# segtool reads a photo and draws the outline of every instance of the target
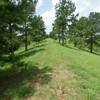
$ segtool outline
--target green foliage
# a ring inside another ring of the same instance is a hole
[[[46,35],[44,22],[41,16],[34,16],[31,20],[31,31],[32,41],[39,42],[40,42],[46,38]]]
[[[100,94],[99,96],[100,90],[100,56],[86,52],[71,46],[72,45],[68,45],[68,47],[63,47],[56,42],[57,41],[50,39],[44,40],[46,41],[41,42],[39,46],[33,45],[35,46],[31,45],[30,44],[29,51],[25,52],[24,47],[19,49],[16,53],[17,57],[14,63],[7,62],[2,62],[4,67],[1,67],[0,68],[0,99],[3,100],[16,100],[31,99],[40,100],[38,99],[45,100],[59,100],[61,94],[61,98],[63,95],[64,100],[68,100],[66,99],[72,100],[76,99],[77,100],[100,100]],[[1,66],[1,59],[0,61],[0,66]]]
[[[85,43],[85,39],[87,32],[87,27],[86,27],[88,23],[88,19],[85,17],[81,17],[78,21],[77,18],[74,19],[70,27],[68,36],[70,40],[70,41],[74,43],[74,46],[80,47],[84,47],[85,46],[84,41]]]
[[[69,24],[72,20],[72,16],[75,14],[73,14],[76,8],[75,9],[75,5],[72,1],[68,0],[61,0],[56,6],[56,17],[53,27],[53,33],[58,35],[54,35],[57,36],[59,38],[59,42],[63,42],[62,43],[63,46],[65,42],[64,41],[66,37],[66,33],[68,33],[65,31],[68,31]]]
[[[0,12],[1,10],[0,15],[0,48],[1,48],[0,52],[1,54],[9,52],[7,53],[11,53],[9,54],[14,55],[14,51],[18,49],[19,45],[18,36],[21,31],[22,33],[22,31],[24,27],[22,29],[23,23],[28,23],[28,19],[32,16],[33,16],[34,11],[35,13],[35,8],[37,1],[38,0],[17,0],[19,1],[11,0],[4,0],[3,3],[3,4],[0,5]],[[26,27],[24,31],[26,32],[27,31]],[[1,3],[2,3],[2,1],[0,1]]]
[[[16,27],[19,21],[19,20],[18,16],[16,12],[18,12],[19,8],[18,10],[18,5],[16,4],[12,1],[5,1],[7,0],[4,1],[5,5],[0,5],[0,11],[1,9],[0,16],[0,29],[1,33],[0,31],[1,37],[0,41],[1,40],[0,44],[1,46],[1,53],[5,51],[8,52],[13,53],[15,51],[16,45],[15,46],[16,42],[16,40],[12,37],[16,37],[17,36],[16,33]],[[4,45],[3,43],[4,40]],[[9,50],[10,49],[12,50]]]
[[[70,27],[69,34],[70,32],[69,36],[70,40],[73,40],[71,41],[75,44],[74,45],[79,47],[80,46],[83,48],[87,48],[85,47],[89,48],[89,49],[92,54],[93,50],[93,46],[95,45],[95,47],[97,43],[98,44],[97,38],[96,34],[100,32],[100,27],[99,23],[100,25],[100,19],[99,21],[100,17],[100,13],[95,12],[91,12],[89,16],[90,17],[81,17],[79,20],[75,19]],[[99,44],[98,46],[100,47]]]

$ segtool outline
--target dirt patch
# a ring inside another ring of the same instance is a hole
[[[33,96],[31,97],[29,97],[23,100],[47,100],[41,97]]]
[[[64,97],[65,99],[64,95],[65,95],[63,87],[59,86],[57,86],[57,87],[52,89],[53,96],[57,97],[58,100],[65,100]]]
[[[56,70],[54,71],[46,74],[52,77],[52,82],[49,90],[48,91],[50,92],[51,96],[55,97],[56,99],[54,100],[66,100],[66,97],[72,96],[71,97],[76,95],[76,91],[74,89],[73,84],[75,83],[71,82],[74,80],[74,73],[70,72],[72,71],[66,70]],[[33,80],[31,80],[30,83],[34,85],[35,84],[37,86],[38,90],[39,91],[42,86],[41,83],[41,81]],[[31,97],[29,97],[26,99],[24,100],[48,100],[48,99],[41,97],[35,96],[35,95]]]
[[[62,70],[58,71],[55,71],[51,74],[52,78],[56,81],[52,84],[51,91],[51,92],[53,95],[54,96],[58,99],[56,100],[66,100],[66,97],[72,96],[76,95],[76,90],[74,90],[74,86],[73,85],[75,80],[74,79],[74,73],[70,72],[72,71],[66,70]]]
[[[61,71],[55,71],[51,73],[47,73],[53,77],[51,78],[57,78],[61,79],[66,78],[70,78],[74,77],[74,75],[71,71],[65,70]]]
[[[28,84],[33,85],[41,85],[42,84],[40,80],[32,80],[28,82],[30,83]]]

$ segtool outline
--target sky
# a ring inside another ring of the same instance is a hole
[[[52,29],[52,23],[54,22],[55,18],[55,6],[58,2],[59,4],[59,0],[38,0],[38,3],[36,9],[36,14],[42,16],[45,23],[46,31],[48,34]],[[86,16],[88,16],[90,12],[100,12],[100,0],[71,0],[75,3],[76,9],[75,13],[79,13],[79,17],[84,16],[88,17]]]

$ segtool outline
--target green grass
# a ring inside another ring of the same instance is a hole
[[[19,49],[16,53],[16,58],[14,62],[13,63],[1,61],[0,64],[2,66],[0,69],[0,100],[100,100],[100,56],[83,51],[76,48],[70,47],[63,47],[59,45],[56,41],[51,39],[47,39],[39,45],[31,45],[28,51],[24,53],[24,48]]]

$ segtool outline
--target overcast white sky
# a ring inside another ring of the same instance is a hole
[[[38,1],[37,10],[37,14],[41,15],[42,16],[45,23],[47,33],[48,31],[49,33],[52,29],[52,24],[55,18],[55,6],[57,2],[58,4],[59,0],[40,0]],[[100,12],[100,0],[71,0],[75,3],[76,7],[76,13],[79,13],[79,16],[88,16],[90,12],[96,12],[94,11],[99,12]]]

